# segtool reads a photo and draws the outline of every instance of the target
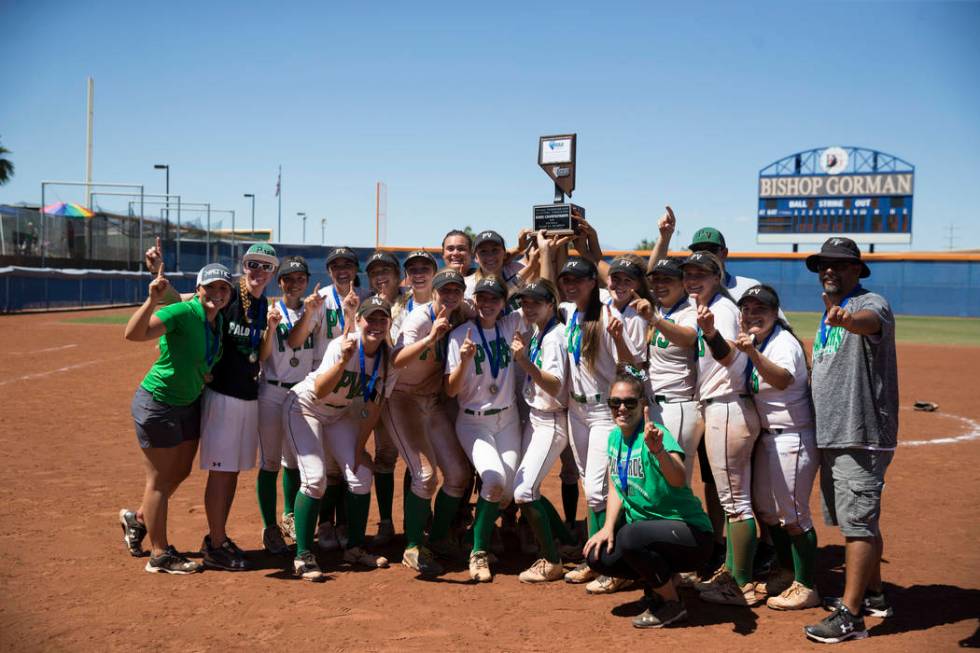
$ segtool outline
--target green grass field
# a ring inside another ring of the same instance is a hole
[[[898,316],[897,321],[897,330],[896,337],[899,342],[913,342],[923,344],[970,346],[980,346],[980,319],[972,318],[958,318],[911,316]],[[789,312],[788,316],[794,329],[800,337],[811,339],[816,332],[821,317],[821,313],[807,312]],[[129,314],[112,314],[80,317],[66,320],[71,323],[92,324],[125,324],[129,318]]]

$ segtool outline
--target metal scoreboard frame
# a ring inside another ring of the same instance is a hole
[[[758,189],[757,242],[769,244],[820,244],[830,235],[842,235],[864,244],[910,244],[912,240],[912,221],[914,166],[895,156],[867,148],[834,146],[808,150],[787,156],[764,167],[759,174]]]

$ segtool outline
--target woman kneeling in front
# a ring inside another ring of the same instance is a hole
[[[608,446],[610,478],[616,491],[608,493],[606,521],[602,529],[590,538],[584,549],[590,567],[599,573],[614,577],[636,579],[644,586],[645,610],[632,621],[637,628],[657,628],[686,619],[686,611],[678,596],[673,578],[676,573],[695,570],[707,561],[712,551],[712,527],[699,501],[686,483],[683,449],[665,427],[649,420],[649,411],[645,401],[642,374],[627,365],[621,365],[607,399],[616,424],[609,437]],[[616,530],[620,521],[626,523]]]

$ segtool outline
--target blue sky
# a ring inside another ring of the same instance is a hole
[[[8,0],[0,4],[1,139],[17,168],[13,181],[0,188],[0,203],[39,202],[41,180],[84,178],[85,78],[96,78],[94,180],[143,183],[149,192],[163,192],[163,175],[153,163],[171,164],[171,191],[188,200],[236,210],[240,223],[250,217],[245,192],[257,194],[257,226],[276,228],[275,169],[283,165],[283,238],[300,242],[298,210],[308,213],[307,242],[319,242],[321,218],[327,218],[327,242],[367,245],[374,243],[374,183],[388,183],[389,245],[434,245],[453,227],[496,228],[509,238],[530,221],[530,205],[551,201],[551,183],[535,162],[538,135],[578,132],[577,202],[585,206],[606,247],[629,247],[653,233],[665,202],[676,208],[684,242],[696,228],[710,224],[723,229],[733,250],[788,249],[755,245],[756,179],[760,168],[795,151],[830,145],[860,145],[900,156],[917,166],[913,250],[946,249],[949,225],[955,225],[956,247],[980,247],[980,218],[972,196],[980,175],[980,8],[978,3],[444,3],[80,3]],[[78,191],[56,187],[55,198],[79,201]]]

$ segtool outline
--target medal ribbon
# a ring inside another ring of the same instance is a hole
[[[626,460],[624,464],[621,459],[622,449],[622,437],[617,454],[616,468],[623,494],[628,496],[628,471],[633,448],[639,438],[639,431],[643,426],[641,421],[640,426],[634,436],[628,447]]]
[[[749,392],[757,392],[757,390],[753,390],[752,377],[755,367],[750,357],[745,372],[745,378],[746,386]],[[782,327],[777,323],[766,338],[759,349],[760,354],[763,354],[771,339],[776,335],[777,331]]]
[[[540,356],[541,346],[545,337],[555,325],[557,323],[557,319],[553,317],[547,324],[540,336],[540,337],[536,335],[532,337],[529,347],[529,358],[533,364],[536,364],[540,367],[539,361],[537,360]]]
[[[490,366],[492,378],[496,380],[499,370],[499,359],[497,355],[497,347],[500,340],[500,335],[499,326],[496,322],[494,326],[495,332],[495,337],[494,346],[492,351],[485,337],[482,326],[475,320],[481,340],[482,346],[487,355],[487,359]]]
[[[359,343],[359,355],[360,377],[362,388],[362,394],[366,405],[370,403],[377,380],[381,357],[381,350],[376,351],[374,365],[370,379],[371,380],[367,380],[365,357],[363,343]]]
[[[335,300],[336,308],[338,315],[339,325],[342,331],[345,329],[345,319],[344,315],[343,306],[335,285],[331,286],[333,296]]]
[[[414,299],[410,298],[407,303],[407,312],[410,312],[409,313],[413,310],[414,306]]]
[[[446,355],[448,348],[448,340],[446,336],[444,336],[435,344],[437,355],[442,354],[442,360],[446,360]],[[434,324],[436,319],[436,315],[432,305],[432,302],[428,306],[428,310],[430,321]]]
[[[569,327],[566,329],[567,337],[567,345],[568,349],[573,355],[576,365],[580,365],[581,356],[582,334],[581,328],[578,321],[578,310],[576,309],[573,313]]]
[[[289,313],[286,305],[282,299],[278,301],[283,317],[287,324],[288,330],[292,330],[293,324],[289,316]]]
[[[213,333],[206,318],[203,323],[205,336],[206,354],[206,363],[209,370],[213,365],[215,359],[220,349],[222,322],[222,317],[219,312],[216,317],[217,325],[217,333]],[[212,342],[212,334],[214,337]]]
[[[821,343],[821,348],[826,347],[829,331],[826,326],[827,311],[825,310],[821,319],[818,333]],[[858,291],[862,290],[862,286],[858,283],[853,290],[844,297],[840,304],[840,308],[844,308],[848,302]]]

